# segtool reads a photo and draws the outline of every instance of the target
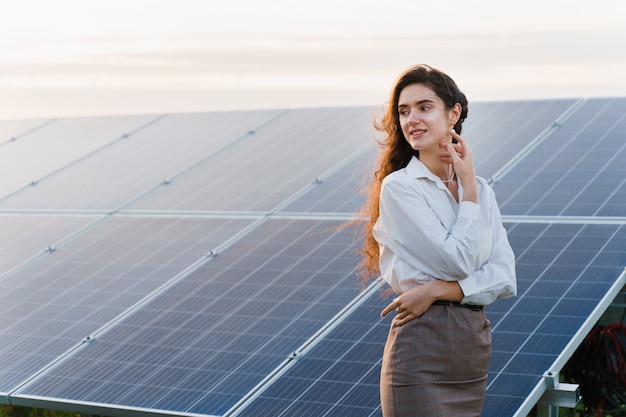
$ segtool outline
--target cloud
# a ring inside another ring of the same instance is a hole
[[[315,37],[262,38],[246,37],[224,39],[213,36],[184,37],[164,40],[152,37],[133,39],[94,39],[81,49],[70,42],[43,45],[41,49],[62,51],[56,55],[32,56],[21,61],[0,57],[4,75],[0,81],[9,79],[13,85],[27,85],[34,79],[40,79],[42,85],[71,87],[73,82],[82,87],[88,84],[86,80],[93,79],[94,87],[106,80],[105,85],[113,85],[117,77],[120,87],[132,82],[146,86],[153,82],[167,83],[169,78],[177,86],[183,77],[200,82],[218,77],[230,78],[243,77],[272,80],[273,85],[281,82],[275,77],[285,77],[286,81],[300,75],[310,78],[315,75],[325,79],[374,77],[402,71],[406,66],[421,62],[435,63],[447,72],[450,68],[472,73],[483,71],[496,73],[499,68],[546,66],[570,67],[570,71],[582,68],[620,65],[626,63],[626,41],[620,33],[604,33],[556,32],[531,35],[509,35],[505,36],[477,35],[463,37],[449,36],[382,37],[371,38],[333,37],[322,39]]]
[[[370,36],[339,35],[325,36],[300,35],[228,36],[203,33],[162,34],[142,33],[131,36],[98,33],[82,38],[59,36],[10,42],[0,39],[4,53],[0,57],[0,93],[6,99],[5,114],[32,114],[35,103],[50,103],[57,97],[57,105],[48,108],[50,114],[60,109],[59,102],[65,100],[87,100],[101,96],[101,114],[137,113],[188,110],[248,108],[363,104],[376,105],[386,99],[390,87],[396,76],[411,64],[428,63],[451,74],[472,99],[487,100],[603,96],[626,96],[626,40],[624,31],[590,31],[570,30],[525,34],[513,33],[502,35],[474,33],[465,35],[433,34]],[[74,105],[76,114],[98,114],[96,102],[92,106]]]

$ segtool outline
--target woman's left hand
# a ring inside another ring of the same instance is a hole
[[[381,317],[384,317],[395,309],[396,313],[394,320],[395,325],[401,326],[422,315],[432,304],[436,300],[429,290],[429,283],[414,287],[406,291],[392,301],[381,313]]]

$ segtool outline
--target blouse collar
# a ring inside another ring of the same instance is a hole
[[[429,170],[424,163],[419,160],[416,156],[413,156],[409,162],[406,167],[406,171],[409,177],[417,179],[421,178],[425,178],[429,179],[439,188],[443,190],[449,191],[448,189],[439,177],[438,177]],[[459,193],[462,194],[462,187],[459,181]]]
[[[436,180],[439,178],[431,172],[416,156],[413,156],[406,167],[407,173],[411,178],[428,178],[436,182]]]

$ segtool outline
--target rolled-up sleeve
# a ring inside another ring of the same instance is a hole
[[[502,224],[500,212],[493,191],[488,187],[490,216],[490,224],[494,238],[491,253],[487,262],[465,279],[458,282],[464,294],[463,303],[486,305],[493,303],[497,299],[514,297],[517,293],[515,262],[515,256],[508,240],[506,230]]]

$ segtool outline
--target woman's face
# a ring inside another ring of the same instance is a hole
[[[439,143],[450,142],[451,138],[450,132],[460,114],[460,105],[456,104],[453,109],[448,110],[442,101],[433,90],[423,84],[411,84],[403,89],[400,93],[398,103],[399,121],[405,138],[412,148],[421,152],[440,152]]]

